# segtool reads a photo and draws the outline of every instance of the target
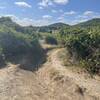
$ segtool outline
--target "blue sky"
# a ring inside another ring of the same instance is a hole
[[[74,24],[88,20],[94,18],[100,18],[100,0],[0,0],[0,16],[9,16],[15,21],[20,24],[25,26],[28,25],[33,25],[38,26],[52,24],[50,23],[63,22],[69,24]]]

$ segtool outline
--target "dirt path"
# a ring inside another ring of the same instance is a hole
[[[63,67],[60,60],[59,62],[59,58],[58,55],[60,50],[61,52],[61,49],[57,49],[59,50],[54,50],[51,56],[51,61],[53,68],[54,68],[62,75],[66,78],[67,77],[70,79],[82,89],[85,90],[82,92],[87,94],[86,95],[88,94],[92,96],[94,95],[95,96],[99,98],[100,100],[100,77],[95,76],[97,77],[96,78],[92,78],[88,75],[90,74],[84,73],[80,73],[74,72],[66,67],[64,65]]]
[[[47,85],[51,91],[51,93],[49,90],[50,96],[54,97],[54,99],[49,99],[52,100],[100,100],[100,77],[97,79],[99,80],[91,78],[83,74],[74,72],[68,69],[64,66],[62,65],[60,60],[59,59],[58,55],[60,50],[62,49],[55,49],[50,52],[49,52],[48,56],[48,60],[44,66],[44,67],[39,70],[40,72],[41,79],[44,78],[44,80],[43,80]]]
[[[7,66],[11,66],[3,69],[0,69],[0,100],[100,100],[100,95],[99,97],[100,91],[100,80],[91,79],[87,78],[87,79],[83,76],[77,73],[74,73],[62,66],[57,56],[60,49],[55,49],[48,52],[48,59],[47,61],[38,71],[34,72],[23,70],[18,67],[18,65],[14,65],[10,64]]]

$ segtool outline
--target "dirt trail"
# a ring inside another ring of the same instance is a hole
[[[23,70],[18,67],[18,65],[14,65],[10,64],[6,68],[0,69],[0,100],[100,100],[100,80],[93,79],[89,78],[85,78],[84,75],[78,74],[79,73],[74,73],[67,69],[63,66],[62,65],[57,56],[59,52],[62,49],[57,49],[57,48],[48,52],[48,57],[47,62],[43,64],[41,68],[38,70],[34,72]]]

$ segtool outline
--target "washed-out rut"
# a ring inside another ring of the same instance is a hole
[[[33,72],[21,69],[18,66],[20,65],[15,65],[9,64],[8,67],[1,69],[0,70],[0,100],[100,100],[100,80],[98,80],[90,78],[84,79],[86,78],[82,75],[77,73],[74,73],[70,70],[64,67],[59,60],[57,54],[58,56],[58,52],[62,49],[58,49],[56,48],[54,49],[49,51],[47,55],[48,55],[47,61],[40,67],[37,71]]]

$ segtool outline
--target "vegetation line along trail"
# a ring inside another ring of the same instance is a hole
[[[0,100],[75,100],[76,97],[76,100],[100,100],[100,82],[99,80],[91,79],[87,78],[87,79],[83,76],[77,73],[74,73],[67,69],[63,66],[62,65],[58,58],[58,54],[61,49],[57,48],[54,49],[49,51],[48,54],[47,63],[46,61],[43,65],[38,71],[34,72],[29,71],[20,69],[18,66],[19,65],[15,65],[9,64],[7,68],[0,69]]]

